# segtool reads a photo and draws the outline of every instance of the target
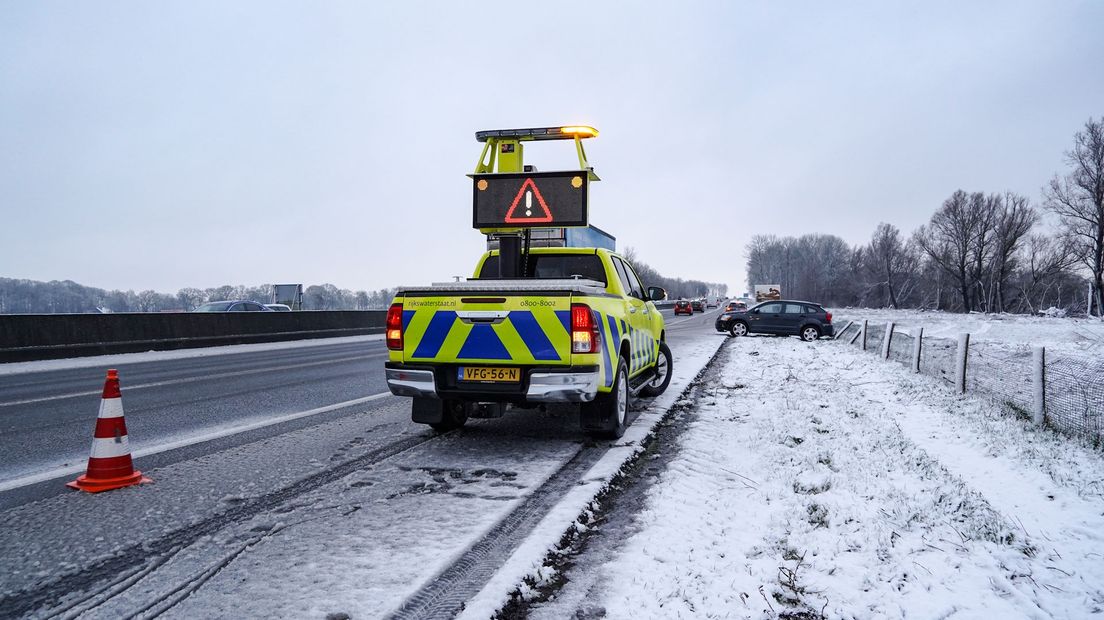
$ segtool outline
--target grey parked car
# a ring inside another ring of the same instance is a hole
[[[824,336],[831,336],[835,333],[831,321],[832,315],[819,304],[805,301],[780,300],[763,302],[747,310],[722,313],[714,325],[718,331],[727,331],[733,336],[742,336],[754,333],[784,335],[797,335],[807,341],[812,341]]]

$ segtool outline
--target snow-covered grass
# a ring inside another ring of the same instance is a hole
[[[614,618],[663,617],[836,617],[996,618],[1081,617],[1104,612],[1104,460],[1101,453],[1005,415],[986,401],[956,395],[939,382],[836,342],[803,343],[792,338],[735,339],[679,445],[680,453],[649,493],[646,505],[636,517],[638,529],[601,568],[603,589],[587,593],[587,609]],[[540,611],[548,617],[570,617],[576,610],[549,603]]]
[[[1104,440],[1104,322],[1095,318],[1082,319],[883,310],[861,310],[859,315],[849,315],[845,309],[837,327],[837,337],[848,343],[859,332],[862,319],[868,321],[867,350],[881,352],[888,324],[894,325],[889,358],[908,366],[913,365],[915,337],[924,329],[919,371],[949,383],[956,381],[960,359],[959,335],[970,334],[965,377],[967,392],[989,398],[999,405],[1030,418],[1037,408],[1035,389],[1045,375],[1044,407],[1047,423],[1064,432],[1100,443]],[[1038,347],[1045,349],[1045,364],[1032,351]]]
[[[925,337],[955,339],[959,333],[970,333],[972,341],[1015,344],[1045,345],[1049,350],[1075,352],[1099,352],[1104,349],[1104,322],[1098,318],[1067,318],[1005,314],[958,313],[932,311],[853,308],[833,308],[834,322],[839,330],[850,320],[867,320],[873,323],[895,322],[899,329],[910,332],[917,327],[923,327]]]

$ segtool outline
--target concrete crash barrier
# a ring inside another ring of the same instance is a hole
[[[373,334],[383,332],[386,314],[384,310],[361,311],[243,312],[213,313],[134,313],[98,314],[0,315],[0,362],[27,361],[158,350],[168,350],[238,344]]]

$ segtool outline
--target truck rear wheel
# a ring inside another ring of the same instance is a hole
[[[673,360],[672,355],[668,346],[665,342],[660,342],[658,355],[655,367],[655,376],[642,388],[640,393],[644,396],[649,397],[655,397],[661,395],[667,388],[671,380],[673,365]]]
[[[599,394],[593,402],[583,404],[581,411],[582,425],[594,438],[613,439],[620,438],[625,432],[627,425],[627,414],[629,403],[628,367],[624,357],[618,357],[618,364],[613,383],[613,389],[607,394]]]

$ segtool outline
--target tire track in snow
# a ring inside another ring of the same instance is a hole
[[[155,540],[127,547],[118,553],[47,583],[0,598],[0,609],[6,617],[23,617],[37,610],[48,610],[47,615],[58,616],[110,591],[110,595],[95,603],[98,605],[124,591],[173,554],[206,536],[210,536],[225,528],[275,508],[293,498],[309,492],[435,439],[440,436],[419,435],[404,438],[302,479],[291,485],[242,503],[229,509]],[[76,600],[66,602],[62,599],[75,592],[91,593]]]

